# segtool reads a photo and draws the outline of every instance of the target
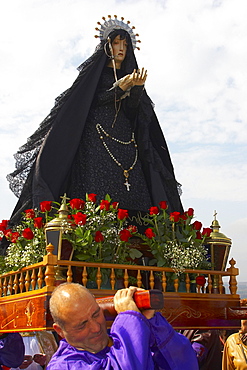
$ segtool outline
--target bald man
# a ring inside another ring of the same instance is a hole
[[[50,309],[54,322],[54,329],[62,338],[58,350],[53,356],[46,370],[74,370],[83,369],[98,370],[102,369],[141,370],[163,369],[170,370],[198,370],[197,359],[188,339],[174,331],[162,315],[151,310],[146,310],[141,313],[133,300],[133,295],[137,288],[133,287],[117,291],[114,297],[114,305],[118,314],[111,328],[110,336],[108,336],[105,319],[102,310],[91,293],[81,285],[72,283],[65,283],[58,286],[54,291],[50,300]]]

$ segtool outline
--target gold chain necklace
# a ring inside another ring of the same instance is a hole
[[[114,95],[115,94],[114,100],[115,114],[114,119],[112,124],[112,128],[113,128],[116,122],[118,115],[119,112],[121,107],[121,99],[118,103],[117,105],[116,91],[116,87],[115,89]]]
[[[128,181],[129,175],[129,171],[133,170],[133,169],[137,162],[138,156],[138,147],[135,140],[134,134],[132,131],[131,139],[128,141],[123,141],[116,138],[112,136],[104,130],[104,129],[100,124],[96,124],[96,128],[98,132],[103,145],[110,156],[117,165],[122,168],[124,177],[125,177],[125,181],[124,185],[126,186],[126,190],[130,192],[130,184]],[[135,157],[133,162],[129,169],[124,169],[123,165],[117,160],[108,147],[104,139],[103,135],[112,140],[124,145],[129,145],[133,142],[135,149],[136,147]]]

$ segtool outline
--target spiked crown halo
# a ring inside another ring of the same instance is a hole
[[[108,14],[108,19],[107,21],[105,17],[102,17],[102,18],[104,22],[103,23],[97,22],[97,24],[101,27],[95,27],[96,31],[99,31],[99,35],[95,35],[96,38],[100,38],[101,42],[103,40],[107,40],[108,37],[111,32],[115,29],[122,29],[128,32],[132,43],[133,49],[137,49],[140,50],[140,49],[136,44],[141,42],[142,41],[136,39],[139,35],[140,34],[135,34],[133,30],[136,28],[134,26],[130,27],[130,25],[129,27],[130,21],[125,22],[127,23],[122,22],[124,21],[124,17],[121,17],[121,20],[118,20],[116,15],[114,15],[114,19],[110,17],[112,16]]]

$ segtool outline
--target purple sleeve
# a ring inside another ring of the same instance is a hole
[[[199,362],[199,363],[205,359],[207,355],[208,350],[207,349],[207,348],[200,343],[194,342],[192,344],[192,348],[193,348],[196,354],[197,358]]]
[[[121,367],[122,370],[139,369],[147,369],[151,370],[154,369],[154,365],[150,348],[150,327],[147,319],[140,313],[133,311],[126,311],[119,314],[112,325],[111,334],[114,344],[111,348],[110,353]]]
[[[18,333],[9,333],[5,338],[1,339],[0,340],[0,364],[8,367],[12,367],[14,368],[19,366],[22,364],[24,357],[24,346],[22,338],[20,334]]]
[[[152,338],[154,342],[152,349],[155,363],[163,369],[170,370],[198,370],[198,362],[194,351],[191,345],[189,340],[184,336],[176,332],[163,316],[159,313],[156,313],[154,317],[149,320],[151,327]]]

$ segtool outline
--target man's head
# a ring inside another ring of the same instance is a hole
[[[79,284],[71,283],[65,283],[58,286],[53,292],[50,301],[50,309],[54,322],[53,328],[61,337],[66,339],[68,343],[77,348],[96,353],[105,348],[108,343],[108,338],[105,319],[102,310],[97,303],[93,296],[86,288]]]
[[[246,334],[247,332],[247,320],[241,320],[241,327],[240,331],[242,334]]]

